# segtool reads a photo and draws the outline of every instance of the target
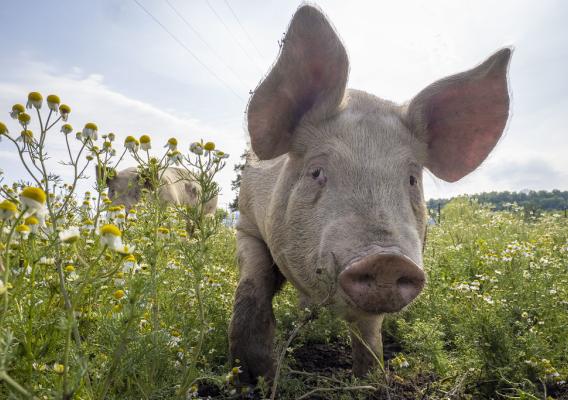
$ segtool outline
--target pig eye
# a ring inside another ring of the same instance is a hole
[[[324,173],[323,168],[319,167],[312,169],[310,173],[310,174],[313,180],[317,182],[320,186],[322,186],[326,183],[327,179]]]
[[[414,186],[415,185],[417,180],[416,179],[415,177],[411,175],[409,181],[411,186]]]

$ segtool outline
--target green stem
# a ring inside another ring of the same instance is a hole
[[[0,381],[2,381],[6,382],[8,386],[12,387],[18,393],[26,398],[30,399],[34,399],[34,397],[17,382],[13,379],[4,371],[0,371]]]

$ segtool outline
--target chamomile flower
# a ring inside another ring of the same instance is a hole
[[[116,250],[123,247],[121,236],[122,238],[122,233],[118,227],[112,224],[106,224],[101,227],[100,230],[101,239],[101,243],[113,250]]]
[[[64,243],[72,243],[79,239],[80,235],[80,231],[78,227],[74,226],[73,226],[59,233],[59,239]]]
[[[58,374],[62,375],[65,371],[65,366],[62,364],[55,362],[53,365],[53,371]]]
[[[176,138],[170,138],[164,147],[167,148],[168,148],[169,151],[175,151],[177,148],[178,143]]]
[[[28,100],[26,106],[26,108],[30,109],[34,107],[39,110],[39,108],[40,110],[42,105],[43,99],[42,95],[38,92],[30,92],[28,95]]]
[[[29,226],[23,224],[16,227],[16,231],[21,239],[27,239],[31,231],[31,230],[29,227]]]
[[[24,225],[28,226],[30,229],[31,233],[37,233],[39,226],[39,222],[40,222],[34,215],[27,217],[24,221]]]
[[[190,151],[195,154],[198,155],[202,155],[204,150],[203,151],[203,147],[202,143],[198,142],[194,142],[190,144]]]
[[[113,142],[115,140],[116,136],[115,134],[111,132],[112,133],[110,133],[107,135],[107,139],[111,142]]]
[[[140,144],[138,140],[133,136],[127,136],[124,143],[124,147],[128,150],[132,151],[133,152],[137,152]]]
[[[16,137],[16,142],[22,142],[26,144],[29,144],[33,142],[33,132],[30,130],[29,130],[26,129],[21,131],[20,136],[19,135],[17,139]]]
[[[213,153],[216,158],[221,159],[225,159],[229,157],[229,154],[226,153],[222,151],[218,150],[217,150]]]
[[[114,250],[120,254],[125,255],[131,255],[134,251],[136,246],[134,245],[122,244],[122,245],[115,249]]]
[[[215,143],[213,142],[208,142],[203,146],[204,150],[209,151],[213,151],[215,148]]]
[[[115,218],[115,223],[119,224],[117,225],[122,225],[125,223],[126,219],[126,215],[122,212],[118,213]]]
[[[148,151],[150,148],[151,150],[151,139],[149,135],[142,135],[139,139],[140,146],[141,150],[146,151]]]
[[[60,131],[66,135],[67,135],[73,131],[73,129],[71,125],[69,124],[63,124]]]
[[[31,116],[25,112],[23,112],[18,114],[17,118],[20,123],[25,130],[27,126],[31,120]]]
[[[124,274],[123,272],[118,272],[115,278],[114,279],[114,285],[117,287],[121,287],[125,285]]]
[[[67,121],[69,115],[71,111],[71,109],[68,105],[62,104],[59,107],[59,112],[61,117],[63,121]]]
[[[138,219],[137,216],[137,211],[134,209],[130,209],[128,213],[127,219],[130,221],[136,221]]]
[[[136,261],[136,258],[131,254],[124,258],[122,265],[122,272],[124,273],[128,273],[133,272],[133,273],[137,272],[140,268]]]
[[[1,140],[3,135],[5,135],[7,136],[9,132],[7,127],[4,123],[0,122],[0,142]]]
[[[90,232],[91,231],[94,229],[94,223],[93,221],[89,219],[86,219],[83,221],[82,228],[83,229]]]
[[[33,214],[45,208],[46,201],[47,197],[45,193],[41,188],[33,187],[25,187],[22,191],[20,195],[20,201],[28,208],[28,213]]]
[[[47,102],[49,109],[53,112],[57,113],[60,103],[60,98],[56,95],[49,95],[47,98]]]
[[[4,221],[15,217],[15,216],[18,211],[16,204],[8,200],[3,200],[5,201],[0,202],[0,220]]]
[[[92,123],[87,123],[84,127],[82,133],[82,138],[85,139],[90,139],[95,142],[98,138],[98,129],[97,125],[91,122]]]
[[[25,107],[21,104],[16,104],[12,107],[12,111],[10,113],[11,118],[16,119],[17,119],[19,114],[23,112],[25,112]]]
[[[39,259],[38,263],[42,265],[49,266],[51,266],[55,264],[55,259],[51,257],[47,257],[43,256]]]
[[[170,231],[169,229],[164,227],[161,227],[157,229],[157,237],[161,239],[164,239],[168,237],[170,233]]]
[[[171,166],[173,164],[178,165],[182,162],[183,158],[183,156],[180,151],[176,150],[169,153],[168,154],[168,162]]]
[[[124,290],[120,289],[118,289],[113,293],[113,297],[118,300],[122,299],[125,295],[126,294]]]

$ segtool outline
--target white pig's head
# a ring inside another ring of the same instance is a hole
[[[425,88],[407,104],[398,105],[362,91],[346,89],[349,65],[345,48],[327,19],[317,8],[307,5],[298,9],[290,24],[277,62],[255,91],[248,106],[248,125],[252,148],[259,159],[268,160],[287,153],[289,158],[276,187],[271,212],[280,214],[271,230],[272,251],[277,263],[285,264],[292,281],[302,292],[318,300],[326,296],[326,276],[331,276],[336,285],[335,300],[355,312],[372,314],[397,311],[412,301],[422,290],[425,280],[422,257],[426,218],[422,183],[423,167],[445,181],[457,181],[478,167],[497,143],[506,125],[509,113],[507,73],[511,50],[507,48],[500,50],[474,69],[442,79]]]

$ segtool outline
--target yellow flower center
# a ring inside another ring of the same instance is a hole
[[[26,225],[18,225],[20,226],[16,227],[16,231],[20,233],[26,232],[30,232],[30,228]]]
[[[35,225],[39,224],[39,220],[34,216],[29,216],[31,217],[26,218],[24,222],[24,224],[29,226],[30,225]]]
[[[158,227],[158,232],[162,234],[169,234],[169,229],[164,227],[160,227],[159,229]]]
[[[113,295],[116,299],[120,299],[124,297],[125,293],[123,290],[119,289],[114,292]]]
[[[28,96],[28,100],[30,101],[39,102],[37,101],[42,101],[43,97],[42,96],[39,92],[30,92]]]
[[[46,200],[46,195],[44,191],[42,189],[34,187],[25,187],[22,192],[21,195],[23,197],[34,200],[40,203],[41,204],[45,204]]]
[[[145,144],[150,143],[151,139],[150,140],[150,136],[146,135],[142,135],[139,140],[139,142]]]
[[[215,144],[212,142],[208,142],[203,146],[205,150],[210,151],[211,151],[215,149]]]
[[[56,95],[49,95],[47,98],[47,102],[50,103],[56,104],[60,104],[60,98]]]
[[[27,139],[29,139],[33,138],[33,132],[30,130],[24,130],[21,132],[21,136]]]
[[[128,143],[137,142],[136,138],[134,136],[128,135],[130,136],[127,136],[125,140],[125,144]]]
[[[8,132],[7,126],[4,123],[0,122],[0,135],[5,134]]]
[[[29,123],[31,119],[30,115],[24,112],[23,112],[19,114],[18,115],[18,121],[21,123],[25,124]]]
[[[0,210],[10,211],[15,213],[16,211],[17,213],[17,205],[12,202],[8,200],[5,200],[0,203]]]
[[[124,258],[125,263],[126,262],[136,262],[136,260],[134,256],[133,255],[129,255]]]
[[[72,111],[71,110],[69,106],[64,104],[61,104],[59,107],[59,109],[60,113],[64,114],[68,114]]]
[[[85,129],[91,129],[89,130],[97,131],[98,129],[97,125],[94,123],[90,122],[85,125]]]
[[[53,367],[54,372],[58,373],[59,374],[63,374],[65,371],[65,366],[61,364],[57,363],[55,363]]]
[[[25,111],[25,107],[21,104],[16,104],[12,107],[12,111],[17,112],[15,113],[20,113]]]
[[[120,237],[122,234],[119,228],[116,226],[112,224],[107,224],[101,227],[101,234],[106,235],[111,235]]]
[[[65,267],[65,271],[68,272],[73,272],[75,269],[73,265],[68,265]]]

